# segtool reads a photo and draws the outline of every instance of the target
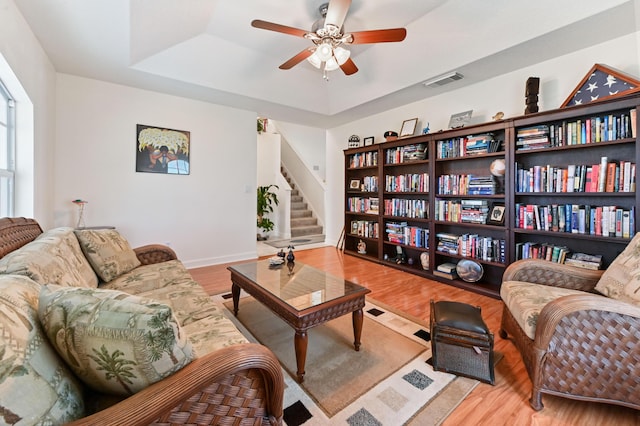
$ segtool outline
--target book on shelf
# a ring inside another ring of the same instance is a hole
[[[593,255],[582,253],[572,253],[566,257],[564,263],[570,265],[592,270],[597,270],[601,269],[602,265],[602,255]]]
[[[447,273],[451,273],[456,271],[456,268],[457,264],[455,263],[450,262],[446,262],[439,265],[437,265],[436,270],[442,272]]]
[[[452,273],[448,273],[437,270],[433,270],[432,273],[433,275],[445,278],[452,280],[456,278],[457,278],[457,272],[455,272],[455,269]]]
[[[432,271],[434,275],[450,279],[455,279],[457,276],[456,263],[448,262],[444,262],[444,263],[437,265],[436,269]]]

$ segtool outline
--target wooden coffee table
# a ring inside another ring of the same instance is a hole
[[[299,262],[285,264],[275,268],[271,267],[268,260],[233,265],[227,268],[231,273],[234,314],[237,315],[241,288],[281,318],[295,330],[294,343],[296,357],[298,382],[303,382],[308,341],[307,329],[352,312],[355,351],[359,351],[363,320],[363,308],[365,304],[365,296],[370,290],[356,284],[329,274]]]

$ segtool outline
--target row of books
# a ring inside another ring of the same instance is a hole
[[[480,135],[469,135],[469,136],[437,141],[437,159],[453,158],[497,152],[503,150],[502,141],[495,139],[493,132]]]
[[[365,192],[377,192],[378,190],[379,180],[378,176],[364,176],[362,180],[361,190]]]
[[[360,213],[377,214],[379,213],[379,198],[375,197],[347,197],[347,210],[350,212]]]
[[[407,174],[394,176],[390,175],[385,175],[385,192],[429,192],[429,177],[428,173],[416,173],[414,174]]]
[[[426,200],[412,199],[401,199],[393,198],[384,200],[384,214],[387,216],[428,219],[428,211],[429,205]]]
[[[397,164],[426,159],[428,146],[425,142],[420,144],[415,144],[393,148],[385,150],[385,164]]]
[[[568,247],[546,243],[530,242],[521,242],[515,244],[516,252],[516,259],[541,259],[557,263],[561,263],[591,270],[598,270],[602,268],[603,262],[602,255],[595,255],[583,253],[572,253]]]
[[[587,165],[569,165],[565,168],[546,165],[536,165],[525,169],[521,164],[516,163],[516,192],[635,192],[636,178],[636,164],[632,162],[623,160],[617,161],[609,161],[607,156],[602,156],[599,164]]]
[[[506,259],[506,240],[485,236],[480,236],[476,234],[463,234],[460,238],[460,250],[459,255],[484,261],[505,263]]]
[[[408,225],[407,222],[387,222],[385,231],[389,242],[421,248],[429,248],[429,229]]]
[[[353,220],[351,223],[351,234],[357,236],[365,237],[374,239],[379,237],[379,226],[377,221]]]
[[[447,195],[492,195],[496,193],[496,180],[491,176],[483,176],[467,175],[463,174],[459,175],[449,174],[451,175],[442,175],[438,177],[438,194]]]
[[[540,205],[515,203],[515,223],[517,228],[592,235],[613,237],[630,238],[635,234],[635,206],[628,209],[615,206],[596,206],[572,204],[562,204]]]
[[[565,246],[555,245],[547,243],[529,242],[519,242],[515,244],[515,255],[517,260],[524,259],[542,259],[554,262],[555,263],[564,263],[566,257],[570,250]]]
[[[551,146],[549,135],[549,126],[545,125],[538,125],[534,126],[518,129],[516,133],[516,150],[525,150],[543,148]]]
[[[540,125],[517,129],[516,134],[516,146],[517,150],[535,149],[539,148],[586,144],[604,142],[635,137],[635,110],[625,112],[591,117],[574,121],[564,121],[547,125]]]
[[[487,200],[470,200],[465,199],[461,200],[436,200],[435,211],[435,219],[442,221],[482,224],[486,223],[487,216],[489,211],[489,205]]]
[[[484,261],[491,262],[498,262],[502,263],[506,262],[506,240],[487,236],[483,236],[476,234],[464,234],[460,235],[449,233],[438,233],[436,236],[438,240],[436,251],[447,254],[453,254]]]
[[[550,137],[552,146],[557,146],[583,144],[603,142],[635,137],[635,110],[630,110],[632,111],[587,118],[570,122],[563,121],[562,123],[554,124],[550,126]]]
[[[378,151],[369,151],[371,152],[359,153],[354,154],[349,157],[349,168],[355,168],[377,166],[378,164]]]

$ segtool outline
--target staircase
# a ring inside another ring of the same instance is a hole
[[[291,178],[287,175],[286,171],[282,170],[280,171],[292,188],[291,195],[291,207],[290,217],[291,239],[298,237],[312,235],[321,235],[323,232],[323,227],[317,223],[317,218],[313,217],[313,212],[309,210],[307,204],[303,199]]]

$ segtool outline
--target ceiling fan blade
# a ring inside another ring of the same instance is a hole
[[[357,72],[358,70],[357,66],[355,64],[351,58],[348,59],[348,60],[343,63],[340,67],[346,76],[347,75],[351,75]]]
[[[406,36],[406,28],[395,28],[393,29],[388,29],[364,31],[350,33],[352,37],[350,44],[362,44],[403,41]]]
[[[309,48],[302,51],[278,67],[284,70],[290,69],[294,66],[308,58],[312,54],[314,50],[313,48]]]
[[[351,4],[351,0],[330,0],[327,12],[325,19],[325,25],[330,24],[334,25],[339,28],[341,28],[343,24]]]
[[[309,32],[304,30],[265,21],[261,20],[253,20],[251,23],[252,26],[256,28],[268,30],[278,32],[295,36],[303,37]]]

